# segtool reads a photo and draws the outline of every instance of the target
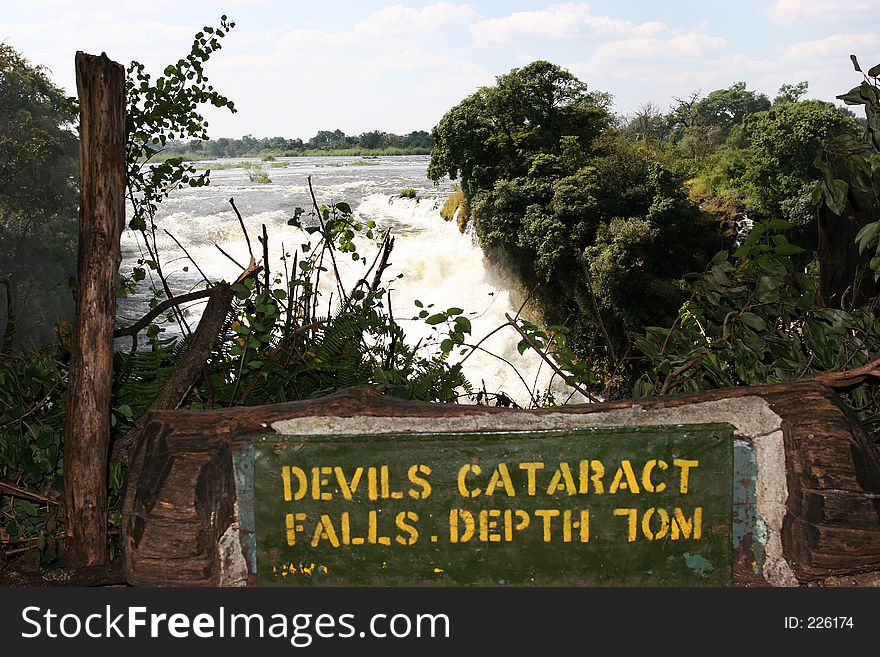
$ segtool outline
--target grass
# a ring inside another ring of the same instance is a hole
[[[251,182],[267,184],[272,182],[267,172],[263,170],[262,165],[249,162],[244,167]]]
[[[417,191],[413,188],[406,188],[401,191],[399,196],[402,198],[415,199],[417,198]]]
[[[350,162],[337,162],[319,163],[315,165],[318,167],[335,167],[358,166],[377,166],[379,163],[366,160],[358,160]]]
[[[456,186],[453,192],[444,203],[440,210],[440,214],[443,219],[447,221],[457,218],[457,222],[460,232],[464,233],[469,219],[469,209],[467,200],[460,188]]]
[[[258,158],[275,166],[274,160],[280,157],[304,157],[327,156],[331,157],[340,156],[374,158],[381,156],[428,155],[432,152],[430,148],[406,147],[388,147],[380,149],[348,148],[331,150],[327,149],[312,149],[281,151],[263,151],[239,154],[234,157],[249,157]],[[149,160],[154,163],[161,162],[171,158],[181,158],[185,161],[192,162],[198,162],[211,157],[209,153],[190,151],[164,151]],[[228,168],[237,168],[236,166],[222,167],[212,165],[211,169]]]
[[[200,162],[195,165],[195,170],[209,170],[242,169],[248,169],[254,163],[250,162],[224,162],[208,163]],[[287,162],[267,162],[266,164],[272,168],[287,168],[290,164]]]

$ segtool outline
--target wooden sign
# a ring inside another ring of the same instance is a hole
[[[514,409],[402,401],[365,385],[322,398],[269,406],[201,411],[152,411],[133,454],[122,509],[121,535],[125,577],[130,584],[152,586],[355,585],[600,585],[645,584],[771,586],[880,584],[880,450],[831,390],[818,382],[802,382],[545,409]]]
[[[262,437],[255,442],[254,496],[256,528],[257,576],[259,584],[314,585],[503,585],[614,584],[727,585],[731,583],[733,454],[733,427],[721,424],[610,428],[563,431],[415,435]]]

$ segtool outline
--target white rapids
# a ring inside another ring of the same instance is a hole
[[[304,232],[286,224],[296,207],[311,208],[307,176],[311,176],[318,203],[348,202],[359,218],[376,222],[377,228],[390,230],[396,241],[384,280],[390,285],[393,316],[404,329],[410,344],[432,342],[431,328],[421,320],[412,320],[419,313],[418,300],[433,313],[455,307],[463,309],[474,330],[466,342],[474,344],[506,322],[505,314],[515,315],[519,304],[492,273],[473,234],[461,234],[455,222],[444,222],[438,210],[452,189],[448,180],[436,186],[425,177],[428,158],[423,156],[369,158],[282,158],[285,168],[264,168],[273,181],[269,184],[251,183],[244,169],[223,169],[212,172],[210,187],[178,190],[159,206],[157,239],[166,276],[177,294],[204,286],[203,278],[163,229],[171,233],[185,248],[210,280],[234,280],[241,270],[216,248],[215,243],[242,265],[250,259],[242,230],[227,199],[234,198],[247,226],[255,256],[260,260],[262,247],[257,241],[263,223],[267,227],[270,249],[269,260],[272,271],[280,270],[283,250],[290,254],[309,239]],[[519,334],[508,326],[481,344],[482,349],[467,358],[462,371],[476,390],[505,394],[521,406],[527,406],[550,389],[559,404],[570,398],[572,392],[534,352],[518,353]],[[336,259],[347,290],[364,274],[366,263],[375,257],[376,247],[363,240],[356,243],[365,260],[355,262],[346,256]],[[137,294],[120,301],[120,323],[127,324],[145,313],[146,294]],[[123,239],[123,272],[129,272],[142,252],[133,232],[127,231]],[[194,305],[187,310],[188,320],[194,325],[204,305]],[[400,198],[401,189],[415,188],[419,199]],[[452,363],[462,358],[458,349],[449,356]],[[325,300],[333,287],[326,287]],[[579,394],[572,401],[584,401]]]

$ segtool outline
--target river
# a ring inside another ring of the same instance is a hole
[[[228,199],[234,198],[248,228],[254,252],[259,257],[261,248],[257,241],[263,223],[268,227],[271,268],[281,267],[282,244],[289,253],[307,239],[303,232],[286,224],[297,206],[310,210],[309,175],[319,204],[347,202],[359,218],[376,221],[377,227],[391,230],[396,241],[385,280],[391,281],[393,312],[412,344],[428,335],[429,329],[423,322],[409,319],[418,313],[416,299],[438,311],[457,306],[467,312],[473,327],[472,344],[506,322],[504,314],[517,312],[517,302],[490,269],[473,234],[461,234],[454,222],[444,222],[438,211],[453,187],[448,180],[435,185],[425,177],[429,156],[368,157],[295,157],[260,163],[272,183],[253,183],[243,167],[212,170],[210,186],[177,190],[161,204],[157,216],[159,250],[163,255],[164,270],[175,294],[204,288],[204,280],[163,229],[168,231],[184,246],[210,280],[234,280],[241,271],[215,247],[215,243],[240,263],[248,263],[248,247]],[[521,356],[516,349],[520,336],[510,327],[491,337],[482,346],[488,353],[480,351],[467,359],[463,372],[476,389],[505,394],[524,407],[551,386],[558,402],[566,401],[571,392],[532,351]],[[125,326],[145,313],[147,294],[137,294],[120,300],[119,321]],[[141,252],[132,230],[123,237],[123,272],[130,272]],[[364,264],[341,257],[340,268],[349,287],[363,275]],[[189,322],[194,326],[203,307],[197,304],[186,309]],[[376,249],[362,242],[358,249],[371,263]],[[400,198],[400,192],[409,187],[416,191],[417,199]]]

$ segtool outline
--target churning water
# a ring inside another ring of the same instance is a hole
[[[304,232],[287,224],[296,207],[311,208],[308,184],[309,175],[319,204],[347,202],[361,219],[375,221],[378,228],[389,229],[396,240],[385,279],[390,283],[393,315],[404,329],[411,344],[427,339],[431,329],[422,322],[409,319],[418,314],[417,299],[434,311],[455,307],[464,309],[472,323],[473,333],[468,341],[472,345],[505,322],[505,313],[516,314],[517,303],[491,272],[473,235],[460,233],[455,223],[443,221],[438,211],[452,189],[448,180],[436,186],[426,178],[427,156],[367,158],[341,157],[308,157],[279,159],[287,167],[271,168],[271,163],[261,163],[271,179],[269,185],[251,182],[245,169],[221,169],[211,172],[211,186],[178,190],[162,203],[157,217],[157,240],[167,278],[176,294],[204,288],[202,277],[164,230],[172,234],[185,248],[210,280],[234,280],[242,271],[216,248],[215,243],[244,266],[250,258],[240,226],[228,199],[233,198],[247,226],[255,256],[259,261],[263,249],[256,239],[265,223],[269,238],[271,271],[282,270],[282,249],[291,254],[309,239]],[[571,392],[536,354],[527,351],[522,357],[516,349],[520,337],[510,326],[492,336],[465,362],[464,373],[476,390],[484,387],[490,393],[504,393],[524,407],[551,385],[558,401],[565,401]],[[137,295],[121,300],[119,321],[127,326],[146,312],[146,295]],[[366,265],[343,257],[337,259],[347,290],[363,275]],[[131,270],[142,251],[130,230],[123,238],[123,273]],[[364,242],[357,245],[366,262],[372,262],[377,248]],[[204,305],[194,305],[187,310],[188,321],[194,326]],[[400,198],[401,190],[415,188],[418,199]]]

